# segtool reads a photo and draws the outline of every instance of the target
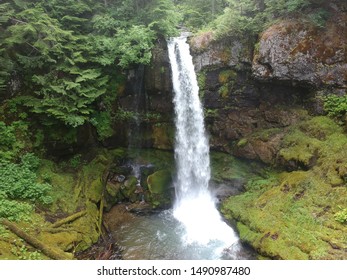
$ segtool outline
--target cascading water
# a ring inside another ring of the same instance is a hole
[[[139,215],[125,223],[112,234],[122,247],[122,258],[127,259],[246,259],[254,257],[253,252],[241,245],[233,229],[225,223],[216,208],[216,201],[209,190],[210,172],[209,145],[204,126],[203,112],[198,95],[199,90],[196,79],[194,68],[186,38],[173,38],[168,43],[169,55],[172,68],[172,76],[175,94],[174,100],[176,115],[176,134],[175,153],[177,168],[177,177],[175,181],[176,199],[173,209],[164,210],[152,215]]]
[[[209,145],[204,126],[203,111],[199,98],[199,90],[190,51],[185,37],[172,38],[168,43],[168,49],[172,72],[173,85],[175,94],[174,99],[176,118],[176,131],[175,156],[177,167],[177,177],[175,182],[176,200],[174,207],[174,217],[184,225],[185,233],[183,238],[185,243],[189,244],[196,243],[206,245],[212,242],[216,243],[215,251],[219,254],[222,249],[237,243],[238,238],[232,228],[227,225],[222,219],[216,207],[214,198],[208,188],[210,177]]]

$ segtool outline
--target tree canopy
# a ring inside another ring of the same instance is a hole
[[[14,0],[0,5],[0,60],[2,67],[0,71],[0,93],[3,99],[10,97],[15,98],[17,103],[29,108],[30,112],[40,115],[45,123],[61,122],[69,126],[76,127],[88,122],[96,111],[96,103],[108,95],[116,95],[113,85],[115,80],[122,75],[122,70],[130,67],[135,64],[148,64],[151,58],[151,51],[156,37],[167,37],[175,34],[178,25],[179,17],[171,0],[149,0],[145,1],[133,0],[120,1],[114,0],[106,0],[97,2],[89,0],[74,1],[70,0],[54,0],[50,1],[40,0],[33,1],[23,0]]]

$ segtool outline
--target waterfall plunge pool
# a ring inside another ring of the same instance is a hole
[[[239,259],[256,259],[256,254],[252,249],[243,245],[238,241],[228,248],[224,248],[224,243],[219,240],[212,240],[206,243],[195,242],[191,242],[184,237],[186,233],[185,226],[176,219],[173,214],[173,209],[170,209],[147,215],[135,215],[133,219],[124,222],[122,225],[112,232],[112,235],[122,249],[122,259],[129,260],[186,260]],[[201,232],[202,236],[206,233]]]

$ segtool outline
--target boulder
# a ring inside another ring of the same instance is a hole
[[[148,187],[150,194],[150,199],[151,203],[154,208],[165,208],[171,204],[172,193],[172,189],[170,188],[172,184],[172,176],[170,171],[168,170],[160,170],[148,176],[147,181]]]

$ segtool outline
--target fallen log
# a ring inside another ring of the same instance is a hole
[[[84,210],[71,215],[58,221],[51,225],[52,228],[56,228],[68,223],[72,222],[79,218],[83,216],[88,212]]]
[[[46,244],[45,244],[36,238],[28,234],[18,227],[18,226],[11,222],[5,219],[1,219],[0,222],[5,226],[11,231],[19,237],[23,239],[29,244],[35,248],[41,251],[43,254],[52,259],[59,260],[64,260],[73,259],[72,255],[65,252],[57,248],[55,248],[51,247]]]
[[[83,233],[72,228],[58,228],[46,227],[48,228],[43,228],[39,231],[44,232],[55,234],[56,233],[66,232],[70,233],[72,232]]]

